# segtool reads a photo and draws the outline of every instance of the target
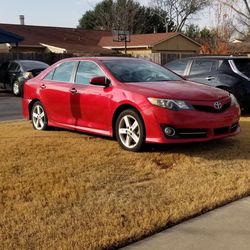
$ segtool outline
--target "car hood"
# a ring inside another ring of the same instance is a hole
[[[204,101],[213,101],[223,99],[229,96],[228,92],[220,89],[193,82],[182,80],[184,81],[170,81],[154,82],[126,83],[126,89],[129,89],[131,91],[136,92],[143,95],[147,97],[153,97],[171,99],[183,100]]]

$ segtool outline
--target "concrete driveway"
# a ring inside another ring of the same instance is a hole
[[[0,89],[0,121],[15,120],[19,119],[23,119],[22,114],[22,99],[23,98],[14,96],[11,92]]]
[[[223,207],[214,210],[205,214],[186,221],[180,224],[154,235],[124,248],[121,250],[198,250],[246,250],[250,249],[250,197],[231,203]]]

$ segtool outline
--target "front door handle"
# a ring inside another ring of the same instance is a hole
[[[207,79],[205,80],[211,81],[209,80],[214,80],[215,78],[216,77],[209,76],[205,78]]]
[[[70,92],[74,94],[77,93],[77,89],[76,88],[72,88],[71,90],[70,88]]]
[[[40,89],[45,89],[46,87],[45,83],[44,85],[43,83],[40,87]]]

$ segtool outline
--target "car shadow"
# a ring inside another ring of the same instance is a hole
[[[208,160],[217,159],[229,161],[234,160],[250,160],[250,122],[246,121],[242,121],[240,122],[242,130],[240,134],[232,137],[204,142],[199,142],[180,144],[146,144],[142,152],[143,153],[157,152],[168,155],[169,154],[183,154],[192,157],[200,157]],[[72,133],[76,133],[80,135],[84,135],[88,136],[93,139],[98,138],[107,141],[115,141],[114,138],[98,135],[94,135],[89,133],[85,133],[77,131],[71,131]],[[70,131],[65,129],[60,128],[56,128],[56,130],[61,131]],[[116,147],[120,148],[119,147],[118,142]],[[124,149],[120,149],[121,151]]]

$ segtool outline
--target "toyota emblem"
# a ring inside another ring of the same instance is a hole
[[[222,106],[221,102],[215,102],[214,104],[214,108],[218,110],[219,110],[223,107]]]

